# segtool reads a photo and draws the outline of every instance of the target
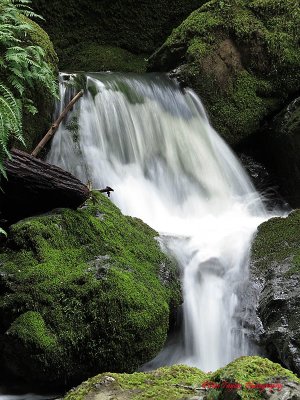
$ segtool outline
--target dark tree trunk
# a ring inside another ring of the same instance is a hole
[[[9,220],[11,222],[33,215],[46,212],[56,208],[70,208],[75,209],[86,201],[89,196],[89,188],[72,175],[58,167],[51,165],[24,152],[14,149],[11,151],[12,159],[5,162],[5,166],[8,180],[2,179],[0,185],[2,191],[0,191],[0,209],[1,213],[0,218]]]

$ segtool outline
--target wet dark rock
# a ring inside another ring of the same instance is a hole
[[[252,181],[256,189],[262,196],[266,207],[271,210],[278,209],[289,211],[291,211],[290,206],[282,195],[277,177],[274,173],[270,172],[263,163],[263,157],[261,162],[256,159],[254,155],[252,157],[248,154],[242,153],[240,156],[240,160],[243,166],[246,170]]]
[[[250,282],[253,291],[249,301],[257,304],[257,314],[262,324],[262,329],[259,333],[258,342],[263,345],[268,356],[273,360],[278,361],[288,368],[300,374],[300,289],[299,285],[300,271],[300,211],[293,211],[287,218],[274,218],[260,225],[259,229],[253,244],[251,265]]]
[[[300,96],[290,103],[278,114],[269,122],[265,124],[257,136],[255,149],[256,157],[262,161],[276,178],[278,183],[280,192],[293,208],[300,207],[300,115]]]

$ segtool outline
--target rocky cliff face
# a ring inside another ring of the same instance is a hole
[[[298,50],[300,31],[299,1],[291,2],[287,0],[278,1],[274,0],[263,1],[257,0],[212,0],[195,11],[180,25],[175,29],[162,46],[149,59],[149,69],[153,71],[168,71],[175,69],[174,75],[185,84],[195,89],[204,102],[214,126],[230,144],[235,145],[239,143],[258,129],[263,120],[281,107],[292,93],[298,90],[300,82],[300,55]]]
[[[254,290],[252,300],[257,296],[257,312],[262,324],[262,329],[259,335],[259,341],[264,346],[268,356],[272,359],[279,361],[288,368],[300,374],[300,290],[299,286],[300,270],[300,211],[295,211],[286,218],[274,218],[262,224],[259,229],[253,244],[251,270],[251,283]]]

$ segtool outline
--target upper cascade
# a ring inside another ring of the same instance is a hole
[[[86,92],[55,136],[47,160],[67,170],[85,182],[91,181],[95,189],[108,185],[115,190],[112,199],[124,213],[140,218],[160,232],[160,242],[164,249],[175,257],[182,271],[183,302],[183,320],[181,333],[150,365],[155,366],[180,362],[196,366],[206,371],[217,369],[239,356],[258,352],[247,339],[248,330],[238,316],[239,293],[248,273],[248,262],[251,240],[258,225],[269,217],[264,207],[262,198],[256,191],[236,156],[211,126],[201,101],[192,90],[182,88],[163,74],[136,75],[132,74],[98,73],[85,75]],[[74,90],[67,87],[74,77],[66,77],[61,74],[61,100],[57,113],[73,94]]]

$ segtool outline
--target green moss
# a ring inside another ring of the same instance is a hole
[[[65,51],[69,61],[64,64],[64,69],[70,71],[108,71],[136,72],[141,73],[146,71],[146,61],[143,55],[139,56],[128,51],[117,47],[104,45],[100,45],[93,43],[84,43]]]
[[[211,400],[226,397],[226,391],[229,396],[233,395],[232,389],[224,390],[224,387],[230,383],[239,383],[243,388],[237,392],[242,400],[255,400],[262,399],[264,394],[259,390],[246,388],[247,383],[263,384],[285,380],[291,381],[299,383],[300,381],[291,371],[287,370],[265,358],[255,356],[253,357],[242,357],[234,361],[213,373],[205,373],[195,368],[179,365],[161,368],[157,370],[145,373],[123,374],[119,374],[109,373],[98,375],[90,379],[71,391],[65,396],[64,400],[77,400],[94,399],[99,398],[99,394],[106,394],[130,400],[157,399],[155,400],[186,399],[199,395],[197,388],[205,387],[205,381],[207,385],[214,383],[221,389],[208,389],[205,393],[207,400]],[[115,380],[109,384],[109,379],[113,378]]]
[[[280,383],[284,379],[299,383],[300,379],[294,374],[280,365],[272,362],[266,358],[256,356],[248,357],[241,357],[230,363],[225,367],[216,371],[216,372],[211,375],[211,380],[215,382],[235,382],[242,385],[242,389],[238,390],[241,400],[257,400],[263,398],[263,396],[260,389],[247,388],[247,383],[260,384],[276,382]]]
[[[230,363],[225,367],[218,370],[211,375],[211,379],[216,382],[218,381],[227,380],[233,382],[237,382],[244,385],[248,382],[263,383],[269,382],[271,378],[287,378],[292,381],[296,382],[300,382],[300,379],[290,371],[284,368],[280,364],[272,362],[268,359],[257,356],[243,356]]]
[[[27,371],[22,368],[24,360],[16,356],[13,350],[14,343],[10,344],[5,339],[15,320],[22,315],[18,320],[18,332],[22,332],[22,326],[32,314],[27,312],[35,311],[45,322],[45,331],[48,329],[57,345],[56,358],[51,357],[47,351],[36,356],[43,367],[35,377],[41,381],[70,380],[86,377],[100,370],[131,371],[157,354],[165,342],[169,324],[170,305],[178,306],[181,300],[180,288],[175,265],[162,253],[156,239],[157,233],[141,221],[123,215],[105,196],[94,193],[98,202],[78,211],[65,210],[21,221],[10,228],[7,245],[0,254],[1,278],[0,286],[4,288],[0,300],[0,316],[4,347],[10,345],[9,350],[5,356],[6,366],[19,364],[18,371],[26,376]],[[161,267],[165,265],[171,275],[167,282],[160,277]],[[19,353],[28,353],[28,342],[23,339]]]
[[[7,332],[6,334],[14,337],[28,345],[32,345],[44,351],[46,351],[56,346],[56,341],[54,336],[49,332],[41,315],[37,312],[30,311],[23,314],[14,321]]]
[[[214,127],[232,144],[236,144],[257,130],[263,120],[280,108],[292,93],[296,91],[300,83],[300,55],[298,49],[300,30],[299,2],[288,0],[279,1],[273,0],[264,1],[246,0],[212,0],[194,12],[178,27],[172,33],[161,48],[149,60],[150,70],[168,70],[180,66],[179,78],[197,91],[208,109]]]
[[[106,0],[71,0],[67,2],[55,0],[50,3],[46,0],[34,0],[33,6],[37,12],[44,16],[45,20],[42,26],[49,34],[54,43],[60,59],[60,69],[64,70],[69,68],[78,69],[76,65],[72,68],[72,63],[79,45],[83,40],[92,42],[96,45],[112,47],[119,53],[121,48],[130,52],[130,57],[133,61],[132,54],[147,55],[154,51],[156,47],[162,44],[165,37],[181,22],[194,10],[202,4],[205,0],[161,0],[154,2],[150,0],[118,0],[114,1]],[[110,51],[106,53],[108,57],[112,56],[112,62],[107,58],[104,64],[105,68],[109,64],[114,64],[115,55]],[[84,64],[86,71],[100,71],[92,68],[87,59]],[[129,67],[128,63],[122,63],[118,65],[118,69],[124,65],[127,72]]]
[[[53,45],[47,33],[35,22],[31,20],[24,15],[20,14],[20,19],[31,26],[32,28],[28,33],[27,41],[31,44],[34,44],[39,46],[44,50],[45,54],[45,58],[49,65],[52,67],[53,71],[58,72],[57,66],[58,62],[58,58],[56,53],[54,50]]]
[[[176,387],[176,385],[200,387],[202,382],[205,380],[207,375],[198,369],[180,365],[162,368],[155,371],[147,373],[121,374],[116,374],[110,373],[109,376],[115,379],[115,383],[113,384],[114,390],[122,392],[128,399],[139,400],[149,399],[150,398],[159,400],[182,399],[189,395],[191,396],[197,392],[181,387]],[[107,374],[102,374],[88,380],[73,391],[69,392],[63,400],[83,400],[88,396],[92,396],[98,392],[94,389],[96,384],[104,380]]]
[[[266,271],[274,263],[281,263],[286,260],[287,260],[291,267],[288,274],[300,273],[300,265],[299,261],[300,255],[300,232],[299,228],[300,218],[300,211],[294,211],[286,218],[274,218],[260,225],[252,247],[252,258],[255,263],[256,268],[262,271]]]

